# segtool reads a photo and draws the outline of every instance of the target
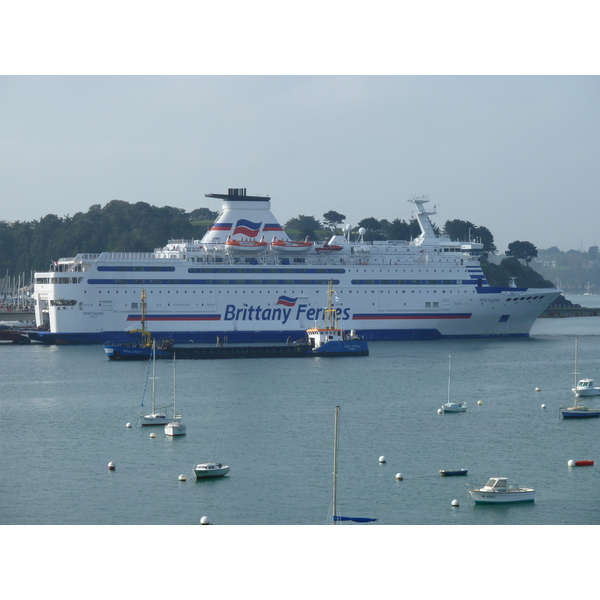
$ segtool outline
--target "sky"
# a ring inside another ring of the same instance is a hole
[[[350,226],[367,217],[410,220],[412,205],[406,201],[413,195],[427,195],[438,213],[432,219],[438,226],[457,218],[490,229],[500,254],[514,240],[529,241],[539,248],[581,249],[600,244],[599,222],[600,210],[600,81],[593,63],[566,61],[556,35],[542,39],[550,63],[556,55],[559,72],[523,52],[505,67],[492,59],[507,50],[490,44],[485,62],[444,63],[443,57],[457,47],[438,39],[434,58],[402,71],[407,62],[390,63],[377,54],[368,67],[330,59],[335,52],[324,53],[302,68],[297,60],[254,67],[246,55],[260,59],[264,46],[253,56],[252,47],[219,32],[211,38],[213,55],[225,59],[208,70],[184,61],[154,62],[166,46],[151,45],[142,34],[141,47],[153,52],[148,61],[131,59],[135,52],[113,55],[104,64],[97,57],[120,43],[103,31],[89,45],[102,38],[102,45],[78,64],[78,48],[48,44],[49,61],[38,64],[45,51],[19,65],[0,61],[0,211],[0,221],[34,221],[50,213],[61,217],[87,211],[92,204],[104,205],[114,199],[191,209],[205,206],[218,211],[219,203],[204,194],[225,192],[230,187],[246,187],[248,195],[270,195],[274,214],[282,224],[299,214],[321,218],[332,209],[345,215]],[[409,47],[422,60],[433,41],[430,36]],[[269,41],[283,43],[282,36],[273,29]],[[442,23],[431,21],[432,33],[439,33]],[[61,39],[60,28],[52,32],[52,40]],[[457,28],[448,39],[462,39]],[[483,53],[483,31],[476,40]],[[379,36],[371,32],[369,39],[376,45]],[[237,20],[231,27],[239,34],[241,25]],[[515,40],[533,42],[522,33]],[[462,50],[478,55],[467,43]],[[289,28],[292,41],[298,29]],[[395,32],[404,38],[407,28]]]

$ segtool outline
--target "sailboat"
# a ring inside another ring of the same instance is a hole
[[[575,340],[575,370],[574,374],[575,382],[575,387],[571,389],[574,393],[574,406],[565,408],[560,407],[560,412],[563,418],[589,418],[600,417],[600,408],[590,408],[579,404],[579,397],[586,394],[582,394],[579,392],[581,384],[586,382],[586,380],[577,381],[578,375],[578,337]],[[593,395],[588,393],[587,395]]]
[[[451,366],[451,355],[449,355],[448,378],[448,396],[447,403],[442,405],[442,412],[465,412],[467,408],[466,402],[457,403],[451,402],[450,397]]]
[[[165,425],[165,435],[171,436],[186,435],[186,425],[183,423],[182,416],[177,414],[176,405],[176,382],[175,359],[175,354],[173,357],[173,417],[171,421]]]
[[[156,389],[155,382],[156,378],[155,373],[156,349],[156,344],[154,340],[152,342],[152,356],[149,362],[148,370],[146,380],[146,386],[147,384],[148,376],[150,372],[150,367],[152,370],[152,400],[151,413],[146,415],[141,412],[139,421],[142,426],[157,425],[163,425],[168,424],[169,420],[166,414],[162,412],[157,412],[157,407],[155,406],[156,394]],[[140,409],[143,405],[146,387],[145,385]],[[168,408],[166,406],[158,408]]]
[[[335,406],[334,431],[334,456],[333,479],[333,490],[332,519],[334,526],[337,522],[346,521],[351,521],[360,523],[373,522],[378,520],[376,518],[356,517],[349,517],[339,516],[337,513],[337,460],[338,438],[338,428],[339,406]]]

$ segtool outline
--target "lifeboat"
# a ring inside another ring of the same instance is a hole
[[[270,245],[271,249],[275,252],[280,253],[291,253],[304,252],[308,251],[313,247],[313,243],[309,241],[308,237],[303,241],[290,241],[278,240],[274,238]]]
[[[336,245],[330,245],[326,243],[324,245],[316,248],[317,253],[318,252],[331,252],[340,251],[343,249],[342,246]]]
[[[250,240],[233,240],[228,237],[225,243],[226,250],[230,252],[253,253],[258,253],[263,252],[267,249],[268,245],[263,236],[260,241]]]

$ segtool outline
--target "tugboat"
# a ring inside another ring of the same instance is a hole
[[[333,283],[330,279],[327,293],[328,297],[327,306],[324,310],[324,320],[323,327],[318,327],[315,322],[315,327],[307,329],[307,335],[311,349],[312,354],[319,355],[353,356],[358,355],[366,357],[369,353],[367,342],[359,336],[353,330],[347,335],[343,329],[339,328],[337,309],[333,307],[332,299],[332,295],[336,293],[333,289]]]

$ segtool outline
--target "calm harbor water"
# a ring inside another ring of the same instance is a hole
[[[370,343],[370,357],[188,361],[177,362],[177,402],[189,429],[186,436],[169,439],[160,428],[135,426],[148,364],[109,362],[101,347],[0,346],[3,370],[0,502],[0,524],[144,524],[197,524],[203,515],[216,524],[252,525],[326,524],[331,514],[334,406],[340,405],[338,504],[341,515],[377,517],[376,525],[588,525],[600,523],[600,419],[561,421],[558,408],[572,404],[575,336],[579,338],[579,373],[600,381],[600,318],[538,319],[529,339]],[[468,500],[465,483],[482,484],[494,474],[537,489],[535,504],[507,506],[476,506]],[[218,461],[232,466],[228,477],[195,482],[192,466],[204,461]],[[449,354],[452,358],[451,399],[468,402],[466,414],[436,414],[447,395]],[[170,402],[172,395],[172,364],[158,361],[157,395]],[[468,477],[440,478],[439,469],[469,468]],[[568,468],[567,460],[595,459],[594,468]],[[113,472],[106,467],[111,460],[117,464]],[[450,506],[458,498],[461,507]]]

